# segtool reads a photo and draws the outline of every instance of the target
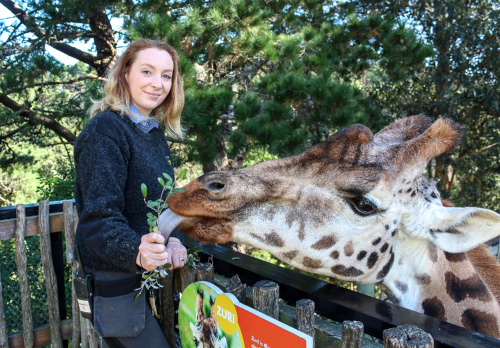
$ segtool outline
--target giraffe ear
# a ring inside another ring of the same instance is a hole
[[[468,251],[493,238],[500,235],[500,215],[493,211],[480,208],[461,208],[441,206],[435,210],[430,211],[422,220],[429,222],[424,226],[419,226],[420,228],[414,233],[416,237],[424,235],[428,239],[445,251],[452,253],[456,253]]]

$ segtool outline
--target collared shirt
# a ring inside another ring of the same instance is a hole
[[[130,118],[140,130],[147,134],[148,133],[154,128],[156,128],[160,129],[157,121],[153,119],[145,120],[140,121],[134,118],[129,115]],[[129,108],[134,114],[138,115],[142,118],[144,118],[133,104],[130,104]]]

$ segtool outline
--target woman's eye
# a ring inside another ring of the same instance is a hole
[[[350,205],[352,206],[354,211],[360,215],[365,216],[371,215],[377,213],[378,210],[375,204],[368,199],[364,197],[358,197],[351,200],[352,204]]]
[[[166,74],[167,75],[163,75],[163,78],[167,79],[171,79],[171,76]]]
[[[143,70],[142,73],[146,74],[150,74],[150,71],[148,70]]]

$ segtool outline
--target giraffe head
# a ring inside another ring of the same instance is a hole
[[[193,340],[196,348],[227,348],[227,343],[226,336],[219,340],[218,330],[218,326],[214,309],[214,300],[210,297],[211,314],[208,318],[205,316],[203,306],[203,299],[204,295],[202,291],[200,290],[197,295],[196,302],[196,325],[190,322],[189,324],[193,334]]]
[[[202,176],[185,186],[185,193],[172,195],[168,201],[171,211],[187,218],[178,227],[185,233],[205,243],[224,243],[230,241],[247,244],[266,250],[285,262],[300,269],[353,282],[372,283],[383,281],[393,266],[397,256],[405,253],[409,243],[425,241],[449,253],[464,252],[500,234],[500,216],[492,211],[478,208],[456,208],[443,206],[435,185],[421,175],[427,163],[436,156],[453,148],[459,142],[463,128],[445,117],[432,122],[429,118],[419,115],[395,122],[374,135],[368,128],[361,125],[353,125],[335,134],[325,141],[297,156],[265,162],[255,166],[234,171],[213,172]]]

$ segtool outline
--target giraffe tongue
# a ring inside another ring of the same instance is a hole
[[[159,222],[160,232],[161,232],[163,236],[167,239],[175,228],[186,218],[175,213],[169,209],[167,209],[160,215]]]

